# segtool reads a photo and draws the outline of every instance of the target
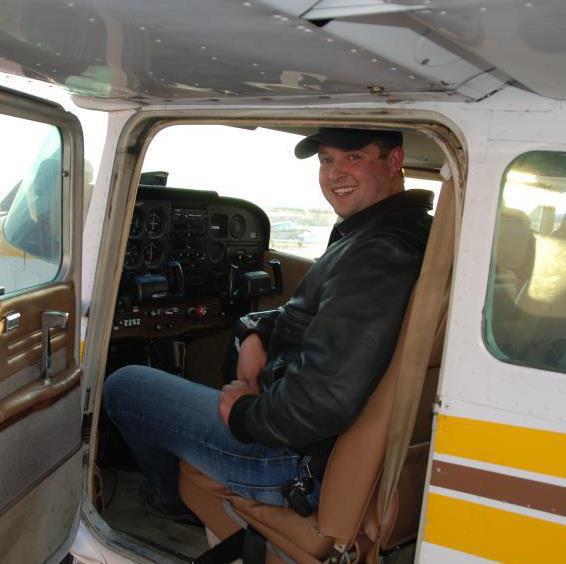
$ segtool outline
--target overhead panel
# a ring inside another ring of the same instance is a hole
[[[323,27],[327,33],[356,44],[397,65],[401,65],[416,75],[424,77],[433,82],[438,82],[447,89],[473,99],[479,99],[502,87],[509,78],[503,73],[494,71],[493,66],[474,55],[472,56],[459,46],[449,43],[427,26],[409,16],[427,9],[424,3],[404,5],[384,0],[322,0],[302,16],[311,21],[325,22]]]
[[[303,16],[307,18],[318,19],[330,19],[356,16],[377,15],[382,15],[390,13],[396,13],[412,11],[426,6],[422,5],[405,5],[383,0],[320,0],[308,11],[303,12]]]
[[[91,107],[114,101],[147,104],[221,100],[255,97],[279,98],[286,96],[332,97],[356,94],[394,95],[399,99],[443,99],[453,94],[450,87],[426,73],[417,72],[415,65],[405,65],[397,58],[377,54],[370,44],[364,45],[345,34],[341,37],[299,16],[298,11],[312,8],[313,2],[289,1],[281,2],[281,9],[275,0],[208,0],[204,2],[136,0],[77,0],[73,1],[49,0],[4,0],[0,8],[0,70],[60,84],[75,94],[91,101]]]
[[[299,17],[317,4],[319,0],[261,0],[262,4],[269,6],[278,11],[281,11],[289,16]]]
[[[181,103],[198,100],[301,96],[331,98],[368,93],[397,100],[479,100],[504,87],[511,80],[542,95],[566,99],[566,4],[561,0],[282,0],[208,0],[204,2],[136,0],[25,0],[4,0],[0,8],[0,70],[63,85],[73,93],[95,101],[141,103]]]
[[[410,13],[413,18],[469,52],[482,58],[526,87],[543,96],[566,100],[566,3],[562,0],[515,0],[467,1],[428,0],[417,3],[412,0],[397,0],[390,3],[414,9]]]

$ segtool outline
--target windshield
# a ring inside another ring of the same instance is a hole
[[[271,222],[270,248],[312,259],[321,255],[326,248],[329,235],[337,217],[320,190],[318,181],[319,163],[317,158],[296,159],[293,148],[304,135],[259,127],[240,127],[216,125],[175,125],[160,131],[150,144],[143,165],[141,183],[180,188],[211,190],[221,195],[241,198],[255,203],[265,211]],[[439,192],[441,181],[406,177],[406,188],[423,188]]]

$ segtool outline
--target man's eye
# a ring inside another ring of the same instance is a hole
[[[356,153],[352,153],[348,155],[349,160],[354,161],[358,160],[362,157],[358,154]]]
[[[329,164],[330,163],[330,159],[328,158],[320,158],[319,161],[321,165]]]

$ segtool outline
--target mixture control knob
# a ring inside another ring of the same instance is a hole
[[[188,317],[193,320],[199,321],[203,319],[207,314],[207,307],[204,305],[199,305],[192,307],[188,308],[187,313]]]

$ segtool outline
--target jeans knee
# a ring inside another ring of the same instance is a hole
[[[107,377],[103,387],[103,404],[105,409],[109,416],[114,412],[120,411],[120,407],[125,405],[131,401],[131,392],[132,386],[136,377],[136,366],[126,366],[117,370]]]

